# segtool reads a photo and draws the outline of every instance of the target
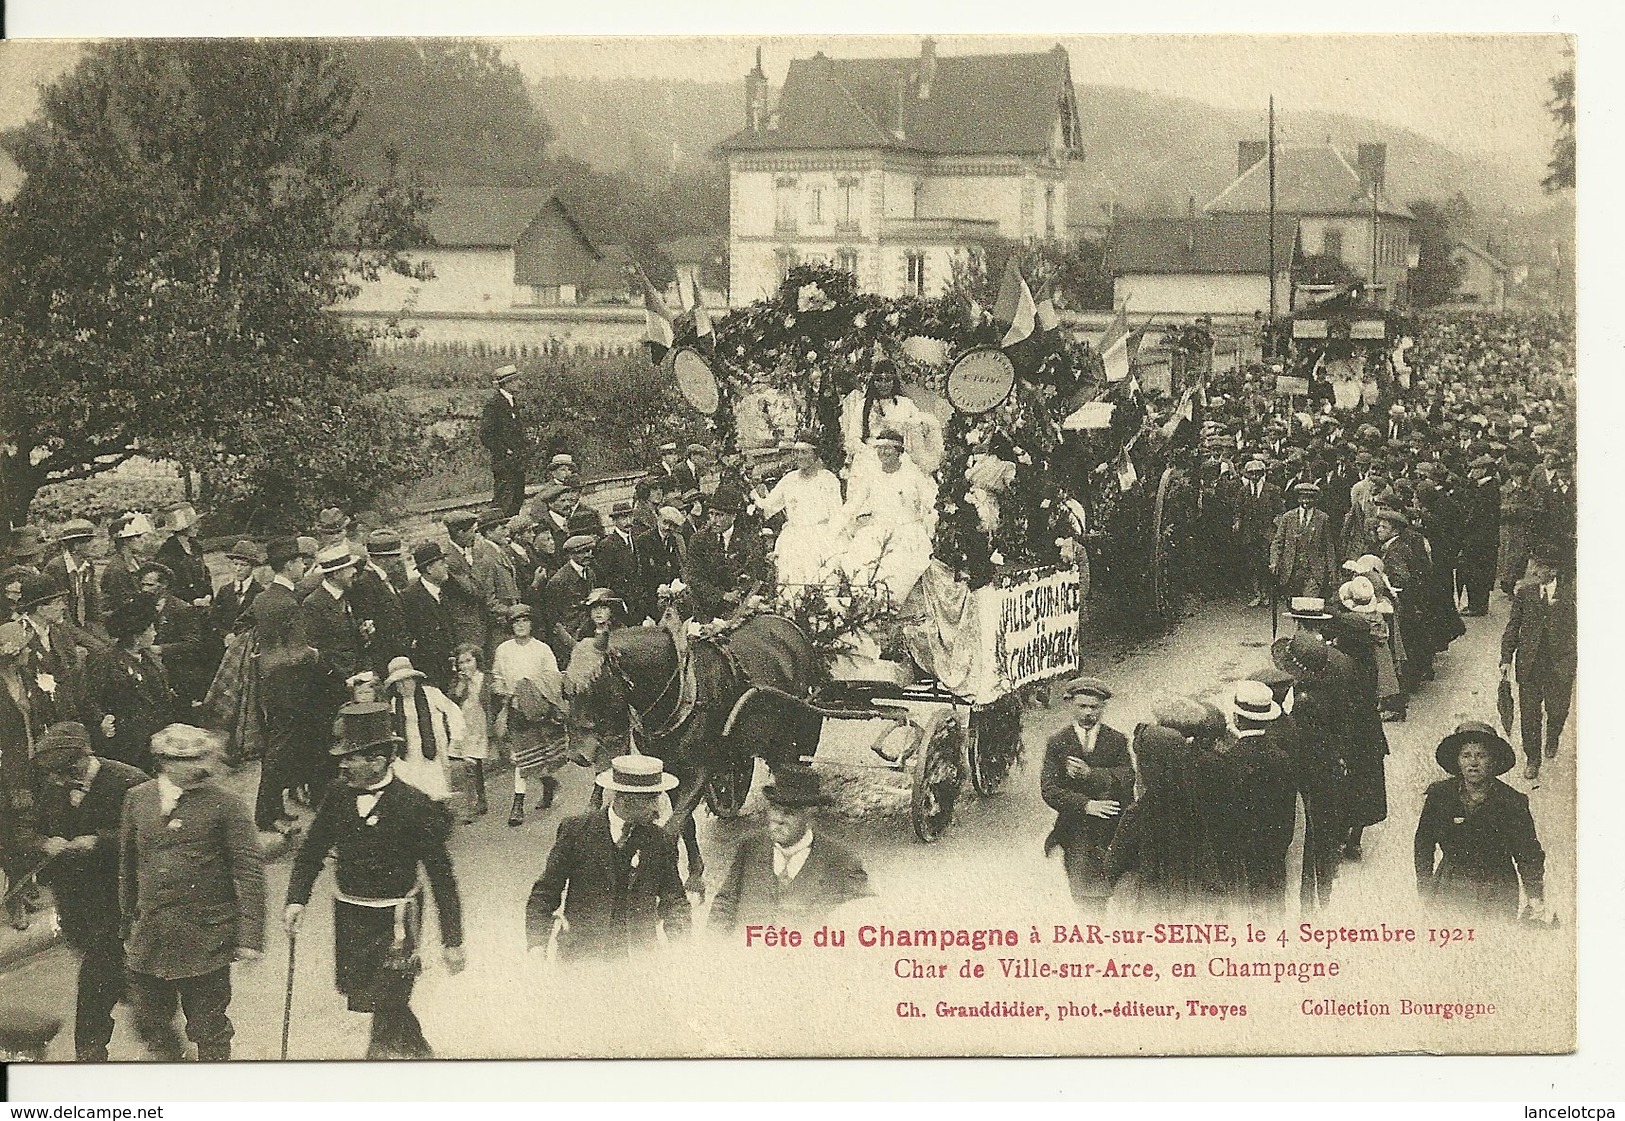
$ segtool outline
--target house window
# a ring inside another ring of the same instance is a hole
[[[778,279],[781,283],[788,277],[789,271],[798,264],[797,252],[793,248],[781,247],[775,251]]]
[[[910,251],[905,254],[905,294],[924,297],[926,288],[926,258],[924,252]]]
[[[1046,187],[1044,204],[1045,222],[1045,237],[1054,238],[1056,233],[1055,222],[1055,199],[1056,193],[1054,185]]]
[[[843,228],[856,228],[858,224],[858,217],[860,201],[860,187],[858,179],[847,178],[840,181],[838,185],[837,220],[839,226]]]
[[[1323,231],[1322,238],[1322,255],[1336,259],[1341,260],[1343,248],[1343,233],[1341,229],[1335,228],[1328,228]]]
[[[793,232],[797,226],[796,203],[796,184],[794,179],[782,179],[777,181],[775,189],[775,226],[777,230]]]
[[[857,275],[859,265],[858,252],[854,249],[840,249],[838,253],[837,262],[840,269],[853,275]]]
[[[824,188],[820,186],[809,187],[808,198],[808,213],[810,226],[822,226],[824,222]]]

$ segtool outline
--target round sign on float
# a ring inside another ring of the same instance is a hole
[[[979,348],[965,353],[953,365],[946,380],[945,393],[953,408],[962,413],[975,415],[988,412],[1007,400],[1015,385],[1016,373],[1013,363],[1003,351],[993,348]]]
[[[673,375],[678,388],[686,400],[698,411],[709,416],[716,412],[719,402],[718,385],[709,365],[697,350],[685,346],[673,355]]]

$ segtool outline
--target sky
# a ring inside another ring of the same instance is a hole
[[[939,54],[1045,50],[1061,41],[1068,49],[1075,83],[1123,86],[1184,97],[1230,109],[1254,109],[1262,122],[1267,98],[1274,93],[1279,111],[1321,110],[1369,117],[1416,131],[1467,155],[1489,154],[1542,173],[1554,131],[1546,109],[1550,77],[1565,66],[1572,40],[1563,35],[1324,35],[1180,35],[938,35]],[[822,51],[833,56],[913,54],[919,50],[918,36],[869,36],[565,38],[492,40],[528,75],[641,76],[713,81],[739,79],[750,67],[759,44],[770,81],[781,82],[790,59]],[[0,45],[0,128],[19,122],[37,105],[36,86],[68,69],[78,49],[70,44],[13,42]]]

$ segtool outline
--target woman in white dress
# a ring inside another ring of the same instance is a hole
[[[841,415],[843,442],[848,459],[848,483],[877,468],[878,462],[870,441],[881,431],[890,430],[899,435],[905,451],[917,467],[927,474],[935,471],[943,456],[943,440],[940,422],[935,415],[920,408],[911,398],[903,394],[894,362],[884,358],[876,361],[866,388],[850,392],[843,401]]]
[[[754,494],[756,507],[763,517],[769,519],[783,511],[787,520],[777,539],[774,554],[779,587],[823,583],[831,574],[831,559],[838,547],[837,535],[841,524],[843,502],[838,479],[821,462],[813,432],[801,431],[792,445],[797,469],[783,476],[770,491],[759,484]]]
[[[461,709],[440,691],[425,680],[425,674],[414,668],[409,658],[402,656],[389,661],[383,685],[388,702],[391,706],[396,733],[404,740],[394,768],[397,776],[437,801],[448,802],[451,796],[448,774],[448,760],[465,733]]]
[[[465,763],[465,796],[462,800],[464,823],[471,823],[474,817],[487,814],[488,808],[485,786],[484,764],[489,755],[489,716],[492,698],[489,674],[485,671],[483,651],[476,644],[464,643],[456,649],[456,675],[451,685],[449,696],[459,704],[464,720],[465,732],[460,742],[454,746],[452,757]]]
[[[551,808],[558,784],[555,775],[565,762],[564,741],[555,719],[564,706],[561,672],[552,648],[532,635],[532,609],[522,602],[507,609],[512,637],[497,647],[493,660],[491,689],[497,709],[492,734],[507,743],[514,765],[514,797],[508,825],[523,825],[528,788],[524,772],[531,769],[540,770],[543,790],[538,809]]]
[[[851,536],[839,563],[852,583],[886,585],[895,604],[904,602],[930,563],[936,520],[937,485],[904,455],[901,434],[885,429],[869,442],[878,459],[878,468],[851,481],[844,516]]]

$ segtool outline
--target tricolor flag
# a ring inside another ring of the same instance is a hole
[[[644,342],[649,348],[650,363],[658,365],[673,346],[675,338],[672,315],[662,298],[641,268],[638,273],[644,292],[646,319]]]
[[[993,315],[996,322],[1009,325],[1001,343],[1001,347],[1008,348],[1030,337],[1034,332],[1036,325],[1036,305],[1031,291],[1020,271],[1013,256],[1007,263]]]
[[[1128,377],[1132,363],[1126,305],[1118,309],[1117,315],[1108,327],[1099,345],[1107,382],[1121,382]]]

